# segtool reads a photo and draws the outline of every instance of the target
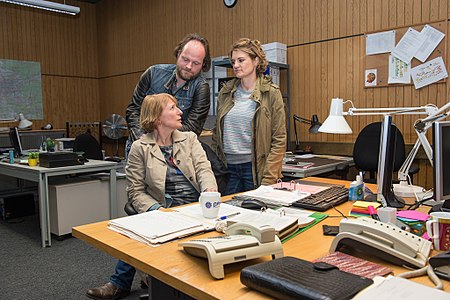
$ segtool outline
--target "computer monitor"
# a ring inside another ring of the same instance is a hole
[[[17,126],[13,128],[10,128],[9,134],[10,140],[11,143],[14,148],[15,152],[17,156],[21,156],[23,153],[23,151],[20,137]]]
[[[434,185],[433,194],[434,201],[441,202],[448,199],[450,203],[450,121],[442,121],[433,123],[433,135],[432,139],[433,143],[433,183]]]
[[[384,205],[391,207],[400,208],[404,207],[405,203],[403,199],[395,195],[393,191],[393,185],[392,180],[394,169],[394,160],[396,149],[396,138],[400,135],[395,131],[399,130],[392,122],[392,115],[385,115],[382,124],[380,139],[379,158],[378,162],[377,181],[378,188],[377,195],[377,200],[381,202]]]

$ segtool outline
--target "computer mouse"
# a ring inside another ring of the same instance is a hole
[[[242,208],[259,210],[262,208],[267,208],[267,204],[262,201],[257,199],[251,198],[253,199],[246,199],[242,201],[241,206]]]

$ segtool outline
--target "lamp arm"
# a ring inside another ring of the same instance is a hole
[[[293,116],[294,120],[298,120],[297,121],[305,123],[311,125],[311,121],[302,117],[298,116],[294,114]]]
[[[346,115],[374,115],[397,114],[424,114],[431,115],[436,113],[437,107],[433,105],[425,105],[427,106],[413,107],[404,107],[382,108],[358,108],[352,107],[347,110],[349,111],[342,114]]]
[[[415,144],[402,165],[398,172],[398,180],[401,181],[407,181],[409,170],[417,153],[421,143],[420,139],[417,139]]]

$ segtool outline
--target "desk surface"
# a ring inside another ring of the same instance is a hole
[[[335,171],[338,165],[345,164],[353,165],[353,158],[345,156],[314,155],[310,159],[302,157],[309,157],[309,155],[298,156],[292,155],[286,155],[283,161],[282,170],[282,175],[290,177],[302,178],[324,174],[330,172]],[[303,166],[298,166],[294,164],[289,164],[285,162],[290,159],[294,159],[297,157],[301,158],[302,163],[311,162],[311,165]],[[317,158],[321,160],[321,162],[317,164],[314,164],[314,159]],[[326,161],[328,158],[329,162]]]
[[[104,171],[105,167],[117,168],[117,164],[116,162],[96,160],[90,160],[82,165],[76,165],[60,167],[50,168],[43,167],[37,166],[31,167],[26,164],[21,164],[17,163],[11,164],[7,162],[0,162],[0,168],[7,170],[22,170],[27,172],[36,173],[45,173],[49,174],[54,173],[58,173],[62,171],[66,172],[75,170],[79,173],[84,172],[91,171],[90,169],[102,168]]]
[[[151,247],[128,238],[107,228],[107,221],[80,226],[73,228],[73,235],[78,238],[104,251],[133,265],[144,272],[160,280],[193,297],[201,299],[246,299],[250,298],[271,299],[260,293],[251,290],[242,285],[239,278],[241,269],[246,266],[260,262],[270,260],[270,256],[250,261],[232,264],[225,266],[225,278],[221,280],[216,280],[210,275],[207,261],[202,259],[193,257],[184,253],[178,245],[179,240],[156,247]],[[284,255],[302,258],[310,261],[328,254],[333,237],[322,235],[322,224],[333,225],[338,225],[341,219],[336,211],[330,210],[326,212],[330,217],[283,244]],[[371,261],[393,268],[395,276],[408,270],[399,266],[395,266],[372,257]],[[432,282],[425,276],[412,279],[417,282],[432,286]],[[338,180],[313,178],[310,180],[335,183],[350,183]],[[351,207],[350,201],[338,207],[346,215]],[[450,292],[450,285],[449,281],[443,281],[445,290]],[[218,235],[218,233],[212,232],[201,236],[209,236]]]

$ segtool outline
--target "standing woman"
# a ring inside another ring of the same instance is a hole
[[[262,185],[274,184],[281,176],[282,162],[286,147],[286,134],[285,111],[282,96],[278,86],[274,85],[269,77],[263,75],[268,63],[259,41],[241,37],[232,47],[229,54],[236,78],[231,80],[222,88],[218,97],[216,126],[213,132],[212,147],[219,157],[227,166],[230,173],[230,177],[225,194],[231,194],[250,190]]]

